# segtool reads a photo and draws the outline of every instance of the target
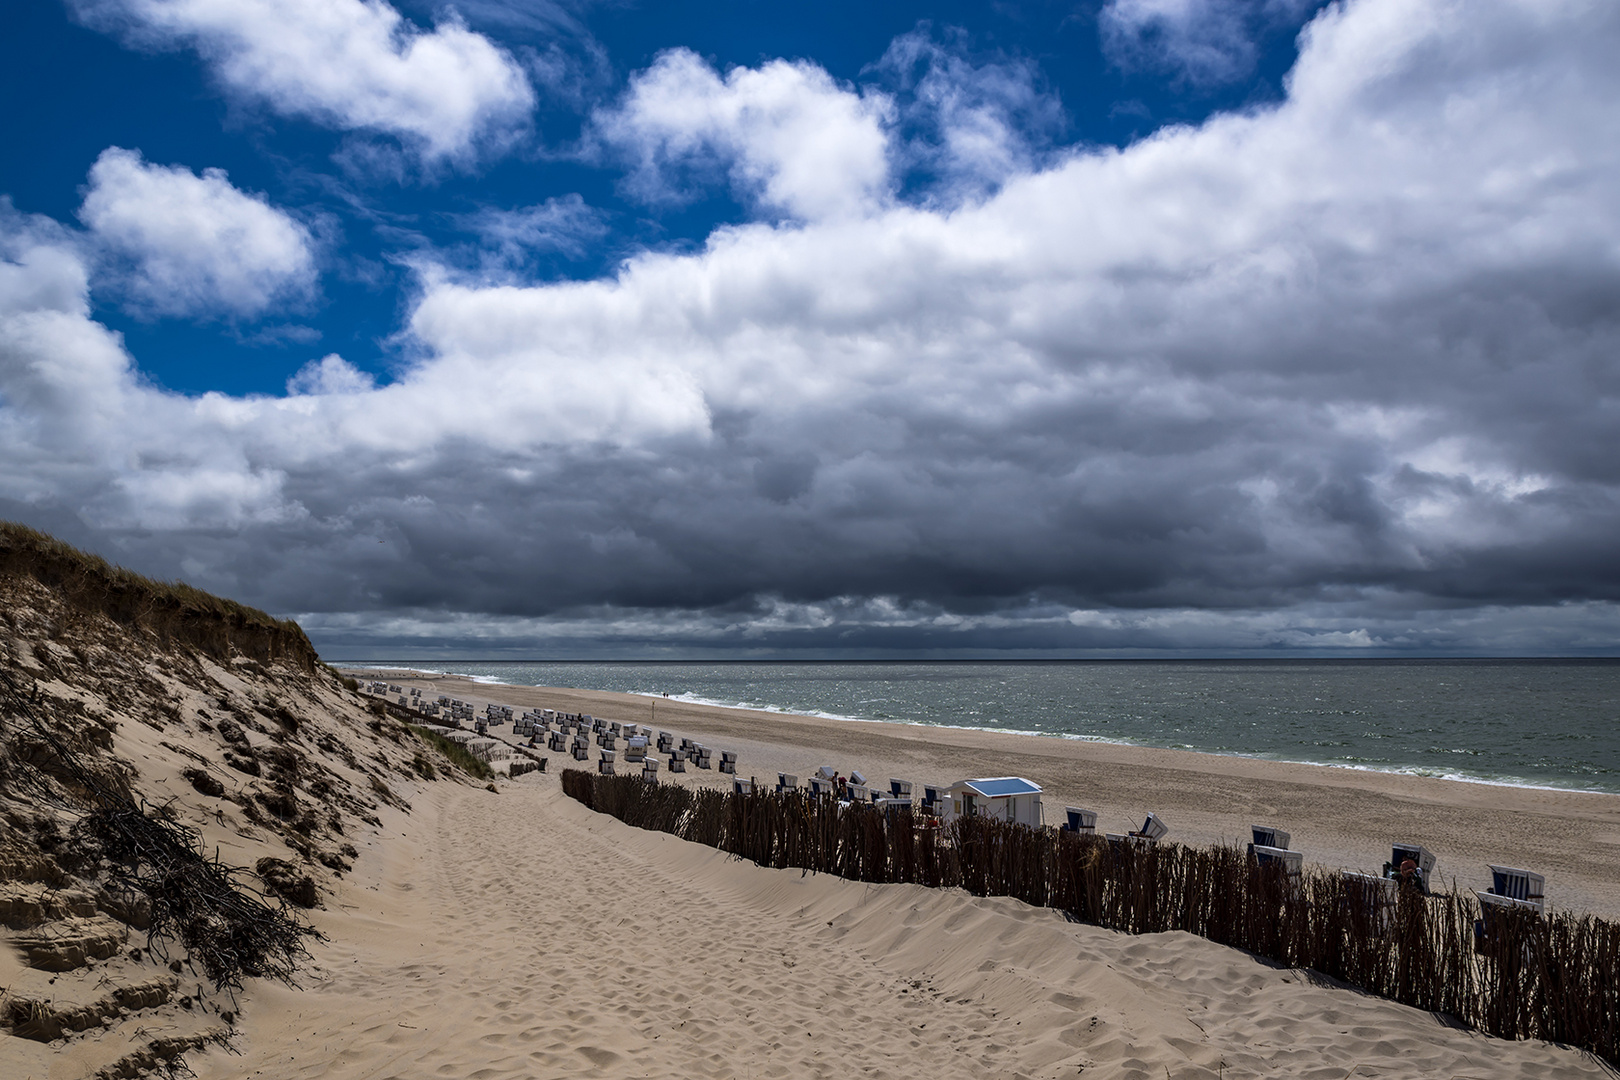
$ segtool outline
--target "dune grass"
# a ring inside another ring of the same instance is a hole
[[[438,751],[453,764],[469,775],[480,780],[491,780],[495,774],[489,765],[470,753],[460,744],[428,728],[413,724],[405,725],[422,741]]]
[[[80,611],[103,615],[121,624],[143,628],[166,640],[178,640],[225,659],[237,652],[262,662],[289,660],[312,672],[319,658],[301,627],[293,620],[278,619],[258,609],[204,591],[181,581],[161,581],[141,575],[24,525],[0,521],[0,574],[31,576]]]

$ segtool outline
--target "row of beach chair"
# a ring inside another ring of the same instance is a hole
[[[1104,838],[1113,843],[1140,843],[1153,844],[1164,838],[1170,830],[1167,824],[1154,812],[1149,812],[1140,828],[1123,834],[1107,833]],[[1083,835],[1096,836],[1097,812],[1082,808],[1069,806],[1065,808],[1065,821],[1059,827],[1060,831]]]
[[[687,763],[706,770],[714,763],[711,747],[659,730],[655,744],[650,727],[548,709],[526,711],[514,721],[512,707],[488,703],[478,724],[479,736],[487,726],[513,722],[513,734],[587,762],[593,738],[599,750],[598,770],[612,775],[618,762],[619,739],[625,739],[624,764],[640,767],[643,778],[656,781],[661,757],[667,757],[669,772],[684,772]],[[1437,865],[1436,855],[1420,843],[1397,842],[1382,877],[1345,870],[1341,877],[1378,912],[1392,905],[1404,881],[1426,892]],[[1474,891],[1484,912],[1544,911],[1545,876],[1525,869],[1490,864],[1492,888]],[[924,785],[921,803],[914,802],[912,782],[890,777],[887,792],[870,784],[861,771],[852,769],[842,788],[847,801],[878,806],[915,806],[926,814],[941,815],[946,797],[943,785]],[[1274,825],[1252,825],[1248,853],[1260,866],[1279,866],[1292,878],[1302,873],[1303,853],[1290,849],[1291,835]],[[377,696],[395,696],[397,704],[436,718],[442,710],[451,722],[473,719],[472,704],[443,694],[431,701],[420,690],[373,680],[364,689]],[[1123,834],[1105,833],[1106,840],[1116,843],[1155,844],[1169,834],[1169,826],[1155,813],[1148,813],[1141,827]],[[1070,805],[1060,830],[1080,835],[1096,836],[1097,812]],[[823,765],[808,780],[809,791],[819,797],[838,797],[837,770]],[[737,753],[721,750],[717,771],[734,776],[733,791],[751,794],[755,783],[736,776]],[[798,776],[778,772],[776,792],[800,789]],[[496,750],[487,740],[469,738],[468,747],[483,757]]]
[[[714,768],[714,752],[710,747],[682,737],[677,745],[674,733],[660,730],[655,743],[652,729],[642,725],[607,720],[585,714],[570,714],[543,710],[537,713],[526,713],[514,728],[514,734],[529,735],[534,742],[543,739],[554,752],[568,752],[576,761],[589,761],[591,742],[599,749],[598,772],[616,775],[622,741],[623,764],[640,766],[643,778],[655,781],[659,768],[659,756],[668,756],[667,767],[671,773],[684,772],[688,762],[702,769]],[[735,775],[738,758],[736,751],[720,751],[719,772]]]
[[[858,770],[853,770],[845,781],[841,792],[836,779],[838,774],[833,766],[823,766],[806,781],[806,787],[812,795],[822,798],[838,798],[842,796],[843,801],[882,807],[914,806],[914,784],[910,781],[890,777],[887,791],[870,784],[865,775]],[[942,806],[944,787],[925,785],[925,797],[919,809],[926,813],[938,814]],[[775,789],[778,793],[800,790],[801,786],[797,775],[779,772]]]

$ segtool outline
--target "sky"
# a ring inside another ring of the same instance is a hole
[[[6,11],[0,68],[0,512],[157,578],[178,578],[300,621],[328,659],[1620,655],[1620,36],[1620,8],[1607,0],[1108,0],[798,5],[570,0],[38,0]]]

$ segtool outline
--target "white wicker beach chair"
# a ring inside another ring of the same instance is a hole
[[[1379,933],[1389,929],[1397,901],[1397,883],[1391,879],[1346,870],[1341,872],[1340,877],[1345,889],[1346,899],[1352,910],[1360,913],[1369,920],[1373,929]]]
[[[1248,845],[1248,851],[1262,867],[1281,865],[1287,874],[1292,877],[1298,877],[1302,871],[1302,853],[1268,845],[1252,844]]]
[[[1156,842],[1168,834],[1169,828],[1155,813],[1150,812],[1147,816],[1141,829],[1131,832],[1131,836]]]
[[[1436,856],[1421,844],[1398,842],[1392,845],[1392,856],[1390,862],[1391,873],[1396,872],[1405,860],[1410,859],[1416,863],[1419,874],[1426,886],[1433,878],[1433,874],[1436,863]]]
[[[1252,845],[1273,847],[1287,850],[1290,846],[1291,834],[1274,826],[1260,825],[1251,824]]]
[[[1060,830],[1078,834],[1095,835],[1097,816],[1097,812],[1071,806],[1065,808],[1067,822],[1061,826]]]
[[[1544,907],[1545,876],[1526,870],[1487,864],[1493,875],[1493,885],[1488,894],[1528,904],[1540,910]]]
[[[1541,905],[1516,899],[1485,890],[1473,890],[1487,915],[1493,912],[1523,911],[1541,913],[1543,909]]]

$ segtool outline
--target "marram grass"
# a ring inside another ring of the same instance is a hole
[[[147,630],[163,640],[189,644],[223,660],[239,653],[262,663],[286,661],[311,672],[318,661],[315,650],[297,622],[277,619],[263,611],[214,595],[179,581],[165,582],[143,576],[21,524],[0,521],[0,574],[30,576],[62,597],[71,609],[107,617],[120,624]]]

